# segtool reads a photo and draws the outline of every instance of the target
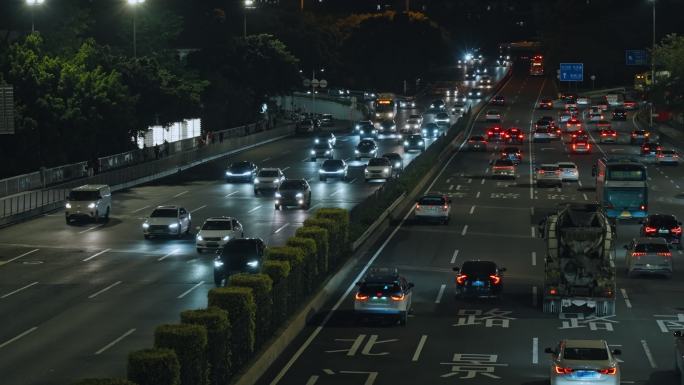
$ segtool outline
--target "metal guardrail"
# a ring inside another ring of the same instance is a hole
[[[201,146],[191,150],[165,156],[155,160],[115,169],[91,176],[66,182],[45,190],[35,190],[7,197],[0,198],[0,226],[28,218],[60,208],[64,203],[65,198],[71,188],[86,184],[107,184],[111,186],[113,191],[119,190],[167,176],[202,163],[217,159],[238,151],[253,147],[257,145],[293,134],[295,128],[291,125],[259,132],[247,136],[228,138],[223,141]],[[217,178],[224,177],[217,174]]]

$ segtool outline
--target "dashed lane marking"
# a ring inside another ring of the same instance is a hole
[[[472,178],[469,178],[467,181],[467,183],[470,183],[468,184],[472,183]]]
[[[177,299],[181,299],[194,290],[204,284],[204,281],[201,281],[189,289],[178,296],[177,295]]]
[[[532,364],[538,364],[538,337],[533,337],[532,340]]]
[[[149,208],[151,206],[149,205],[142,207],[137,209],[133,211],[132,212],[132,213],[136,213],[145,209]]]
[[[129,335],[135,332],[137,329],[134,328],[129,330],[119,337],[99,350],[94,353],[95,355],[99,355],[107,350],[122,340]]]
[[[586,194],[587,193],[583,193],[583,197],[585,201],[589,199],[588,198]]]
[[[482,185],[485,184],[485,178],[483,178],[482,177],[481,182]]]
[[[231,192],[228,194],[223,197],[226,198],[238,193],[240,191],[235,191]]]
[[[29,288],[37,284],[38,284],[38,280],[27,285],[13,291],[0,296],[0,299],[3,299]]]
[[[278,233],[289,226],[289,223],[287,223],[285,224],[276,230],[275,229],[274,234],[277,234]]]
[[[1,349],[10,344],[18,340],[31,333],[37,329],[35,326],[31,328],[12,338],[0,344],[0,349]]]
[[[532,286],[532,304],[535,308],[537,305],[538,291],[537,286]]]
[[[468,228],[468,225],[465,225],[461,233],[462,236],[465,236],[467,232]]]
[[[457,185],[456,188],[457,191],[461,189],[461,185]]]
[[[632,308],[632,305],[630,300],[627,294],[626,289],[622,288],[621,287],[620,291],[622,295],[627,308]]]
[[[476,198],[479,198],[481,193],[479,190],[476,195]]]
[[[173,255],[179,251],[179,249],[174,249],[169,253],[157,259],[157,261],[161,261]]]
[[[250,213],[251,213],[261,208],[262,206],[263,205],[258,205],[260,206],[255,207],[252,209],[247,212]]]
[[[25,256],[29,255],[40,250],[41,249],[36,248],[36,249],[31,250],[20,255],[10,259],[6,261],[0,261],[0,266],[10,263]]]
[[[456,249],[454,252],[450,261],[451,264],[454,264],[459,253],[459,249]]]
[[[112,249],[108,249],[110,248],[103,250],[93,255],[82,260],[84,262],[86,262],[103,254],[111,250]]]
[[[532,253],[531,251],[532,266],[536,266],[536,258],[537,256],[535,251],[533,251]]]
[[[94,226],[86,229],[79,232],[78,233],[78,234],[82,234],[91,230],[93,230],[102,226],[103,226],[103,224],[99,224],[99,225]]]
[[[426,335],[422,335],[420,339],[417,347],[413,355],[412,359],[413,363],[418,361],[428,336]]]
[[[645,340],[641,340],[641,344],[644,351],[648,359],[649,363],[652,368],[657,368],[657,366],[649,347],[646,341]]]
[[[206,207],[207,207],[207,205],[203,205],[190,211],[190,213],[193,213]]]
[[[448,189],[451,190],[452,190],[454,186],[452,185],[450,185]]]
[[[189,192],[188,191],[188,190],[181,192],[173,196],[173,198],[176,198],[181,196]]]
[[[534,226],[531,226],[531,237],[534,238],[536,237],[536,230]]]
[[[474,213],[475,209],[475,207],[477,206],[473,205],[470,210],[469,213],[471,215]]]
[[[87,297],[90,299],[94,298],[103,293],[117,286],[122,283],[122,281],[118,281],[114,283],[94,293]]]
[[[439,289],[435,303],[437,304],[441,303],[441,300],[443,295],[446,288],[446,284],[442,284]]]

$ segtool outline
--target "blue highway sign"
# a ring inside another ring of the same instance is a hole
[[[573,82],[583,82],[583,63],[560,63],[560,81]]]

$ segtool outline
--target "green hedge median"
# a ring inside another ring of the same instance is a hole
[[[127,379],[139,385],[180,385],[180,366],[178,358],[174,350],[158,348],[159,349],[145,349],[132,352],[128,355],[127,374]]]
[[[288,280],[290,273],[290,265],[288,261],[270,260],[265,260],[262,266],[263,273],[269,275],[269,276],[273,282],[272,297],[273,295],[273,310],[272,314],[273,328],[276,329],[282,325],[287,319],[289,315],[288,304]]]
[[[350,219],[349,210],[338,208],[326,208],[317,209],[315,216],[317,218],[321,218],[333,220],[339,227],[341,245],[343,245],[342,253],[348,253],[350,249],[349,231]]]
[[[304,290],[307,292],[312,292],[316,286],[318,281],[317,250],[316,243],[312,238],[296,237],[292,237],[287,240],[286,245],[287,246],[298,248],[304,252],[303,271],[305,287]]]
[[[155,331],[155,338],[154,345],[158,348],[166,348],[174,350],[180,363],[181,385],[203,385],[207,384],[208,376],[206,350],[207,352],[207,331],[205,327],[199,325],[183,324],[165,324],[157,327]]]
[[[333,270],[337,265],[341,259],[343,252],[340,248],[345,247],[342,245],[340,227],[338,223],[330,219],[318,218],[312,217],[314,218],[309,218],[304,221],[304,228],[309,227],[318,227],[326,229],[328,232],[328,242],[329,246],[328,250],[328,271]]]
[[[256,306],[255,319],[255,345],[257,349],[260,346],[270,337],[272,329],[272,306],[273,308],[272,298],[273,280],[266,274],[252,274],[242,273],[230,276],[230,285],[237,287],[247,287],[252,289],[254,300]]]
[[[304,291],[305,285],[303,281],[303,272],[304,252],[302,249],[288,246],[278,246],[274,247],[267,247],[266,252],[266,260],[276,260],[289,262],[291,270],[290,271],[288,287],[290,291],[290,294],[288,298],[288,307],[289,311],[294,311],[301,303],[304,297]]]
[[[256,306],[252,289],[247,287],[240,287],[230,286],[228,287],[211,289],[208,294],[208,300],[209,306],[215,306],[227,311],[231,327],[231,355],[232,369],[233,373],[243,366],[249,359],[254,352],[255,338],[255,328]]]
[[[191,324],[200,325],[206,328],[207,332],[207,357],[209,365],[209,383],[213,385],[221,385],[226,384],[230,378],[231,350],[230,352],[231,326],[228,317],[228,313],[224,310],[217,307],[210,307],[206,309],[188,310],[181,313],[181,322],[185,324]]]
[[[323,228],[307,226],[308,227],[301,227],[296,231],[295,236],[302,238],[309,238],[314,240],[316,244],[317,256],[317,273],[318,277],[326,277],[329,270],[328,256],[329,248],[329,235],[327,230]]]

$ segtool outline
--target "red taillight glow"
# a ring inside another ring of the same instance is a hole
[[[654,227],[646,226],[644,230],[647,233],[655,233],[657,229]]]
[[[392,295],[391,298],[394,301],[400,301],[404,300],[405,296],[402,292],[401,294],[397,295]]]
[[[491,280],[493,285],[496,285],[500,283],[501,279],[501,277],[497,275],[490,275],[489,277]]]
[[[556,365],[554,367],[556,374],[569,374],[573,372],[573,369],[571,368],[566,368]]]
[[[459,274],[456,278],[456,283],[459,285],[464,285],[466,280],[468,276],[465,274]]]
[[[597,371],[601,374],[610,375],[615,375],[617,372],[617,368],[612,367],[614,368],[611,368],[601,369]]]
[[[421,208],[420,204],[416,204],[416,208],[415,208],[417,211],[421,209]]]
[[[448,209],[448,205],[444,205],[442,208],[443,211],[447,211]]]
[[[645,256],[646,254],[646,252],[632,252],[632,256],[635,257]]]
[[[640,210],[646,210],[646,205],[641,205],[640,208]]]
[[[682,233],[682,229],[681,226],[677,226],[677,227],[670,229],[671,233],[676,234],[678,235]]]
[[[549,290],[549,294],[552,295],[557,295],[558,293],[557,289],[553,288]]]
[[[367,300],[369,297],[368,295],[358,292],[357,294],[356,292],[355,298],[356,300],[363,301]]]
[[[660,252],[656,253],[656,255],[661,256],[670,257],[672,256],[671,252],[667,251],[669,252]]]

